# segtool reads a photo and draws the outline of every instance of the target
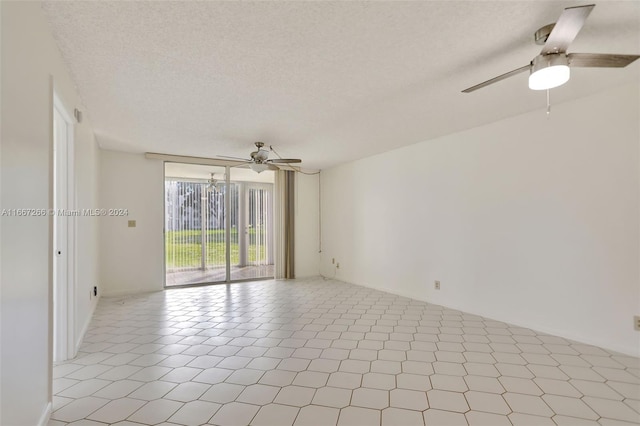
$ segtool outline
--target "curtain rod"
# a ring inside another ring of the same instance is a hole
[[[174,162],[206,165],[229,166],[233,166],[245,164],[244,162],[240,161],[210,158],[176,155],[170,154],[146,152],[144,158],[160,160],[167,162]]]

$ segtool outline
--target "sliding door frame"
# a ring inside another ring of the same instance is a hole
[[[205,281],[205,282],[171,285],[167,285],[167,245],[166,243],[167,231],[166,191],[164,183],[162,188],[163,194],[164,219],[163,232],[163,263],[164,289],[180,288],[213,285],[226,285],[234,283],[256,281],[271,280],[275,278],[275,271],[274,276],[239,279],[231,279],[231,213],[231,195],[229,197],[231,185],[231,168],[243,164],[230,161],[222,161],[218,162],[214,160],[200,162],[192,161],[167,160],[163,158],[163,182],[166,182],[166,163],[190,164],[219,167],[224,167],[225,171],[225,195],[224,199],[225,219],[225,281]],[[271,194],[272,201],[271,205],[272,211],[275,207],[273,201],[273,196],[274,192],[272,189]],[[147,157],[161,156],[163,154],[152,154],[148,153]],[[185,181],[195,181],[197,180],[185,178]],[[271,237],[272,244],[275,244],[275,239]],[[274,233],[274,226],[272,226],[271,233]],[[271,211],[272,217],[275,212]],[[192,159],[195,157],[184,157]],[[203,227],[201,222],[201,233]],[[241,233],[240,228],[237,233]],[[275,250],[272,246],[271,251]],[[275,187],[275,181],[272,185]],[[206,265],[206,259],[204,261]]]
[[[231,213],[230,215],[231,207],[231,195],[230,174],[231,166],[225,166],[225,195],[224,199],[225,219],[225,243],[226,259],[225,264],[226,278],[225,283],[231,283]]]

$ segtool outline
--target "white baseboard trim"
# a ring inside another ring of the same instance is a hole
[[[114,298],[119,297],[134,296],[163,291],[166,289],[164,288],[158,288],[156,289],[145,289],[123,290],[108,291],[103,290],[102,296],[106,298]]]
[[[75,345],[75,350],[73,356],[70,358],[75,358],[78,352],[81,345],[92,320],[96,308],[101,296],[99,294],[96,301],[93,305],[90,313],[87,317],[83,326],[76,340]]]
[[[48,402],[38,421],[38,426],[47,426],[48,423],[50,419],[52,412],[52,402]]]
[[[616,345],[605,341],[564,329],[560,327],[550,327],[535,323],[513,320],[494,313],[478,310],[468,306],[446,303],[436,302],[432,301],[425,297],[419,297],[410,292],[376,286],[356,283],[333,277],[324,277],[331,280],[343,282],[373,289],[396,295],[413,299],[455,310],[510,324],[519,327],[527,328],[535,331],[560,337],[580,343],[599,347],[625,355],[635,357],[639,356],[637,347],[632,343],[627,346]]]
[[[489,312],[475,310],[467,306],[453,306],[447,305],[448,308],[461,311],[486,318],[533,330],[542,333],[560,337],[577,343],[595,346],[623,355],[634,357],[640,356],[637,345],[631,343],[627,346],[620,345],[582,334],[572,330],[568,330],[562,327],[558,327],[550,326],[533,322],[521,321],[508,319],[501,315],[497,316]]]

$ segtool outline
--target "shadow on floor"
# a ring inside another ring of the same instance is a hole
[[[207,283],[222,282],[226,281],[226,270],[223,266],[218,268],[212,268],[204,270],[193,270],[170,272],[166,272],[166,286],[175,286],[192,284]],[[275,276],[274,265],[264,265],[256,266],[252,265],[243,267],[235,266],[231,266],[231,281],[251,279],[272,278]]]

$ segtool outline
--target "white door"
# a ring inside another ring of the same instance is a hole
[[[73,187],[73,126],[70,118],[58,100],[54,104],[53,136],[54,153],[53,164],[53,205],[54,209],[53,222],[53,356],[54,362],[64,361],[75,356],[74,334],[74,315],[75,311],[74,294],[74,223],[74,216],[68,216],[74,206]]]

